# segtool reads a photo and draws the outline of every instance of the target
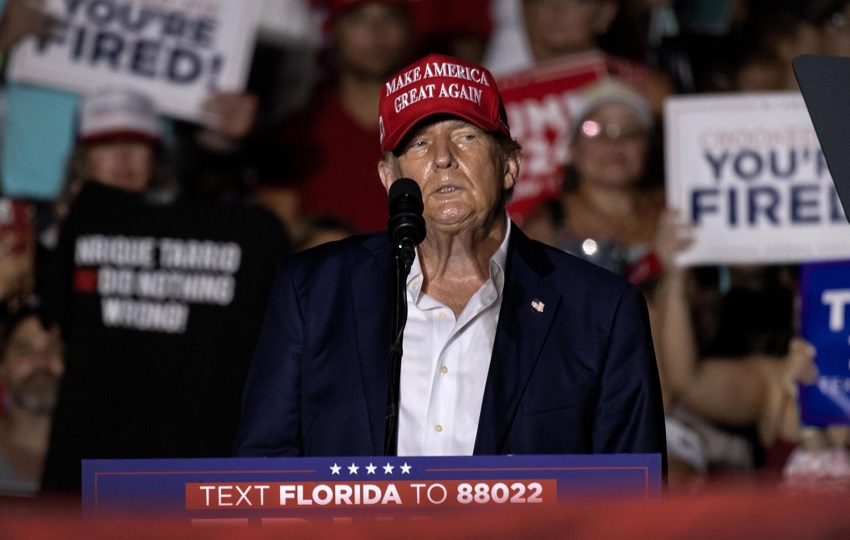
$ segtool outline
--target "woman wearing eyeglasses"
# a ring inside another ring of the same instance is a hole
[[[639,94],[624,83],[614,78],[608,78],[585,88],[571,103],[574,116],[569,152],[569,161],[562,191],[559,196],[543,203],[523,222],[523,230],[531,237],[561,248],[638,282],[645,281],[660,272],[658,258],[651,256],[651,248],[664,207],[664,193],[662,184],[649,182],[647,170],[653,125],[653,118],[649,103]]]

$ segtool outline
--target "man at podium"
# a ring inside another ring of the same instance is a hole
[[[665,454],[665,434],[660,388],[645,304],[641,293],[626,281],[585,261],[527,238],[510,219],[504,207],[520,172],[520,147],[511,136],[501,98],[491,74],[482,67],[448,56],[432,55],[415,62],[387,80],[380,102],[381,145],[384,156],[377,168],[386,189],[400,178],[412,178],[422,191],[426,236],[416,250],[405,288],[408,315],[403,333],[397,455],[656,453]],[[279,268],[244,392],[242,418],[234,449],[238,456],[339,456],[384,454],[393,309],[393,246],[386,233],[372,233],[321,246],[285,259]]]

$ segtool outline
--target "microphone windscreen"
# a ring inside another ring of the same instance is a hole
[[[388,235],[394,243],[398,244],[404,240],[411,240],[414,245],[419,243],[425,238],[425,223],[422,214],[424,208],[421,191],[417,183],[409,178],[398,178],[390,187],[388,197],[389,218],[388,223]]]
[[[415,199],[409,204],[415,204],[417,200],[419,205],[422,206],[422,196],[421,191],[417,183],[413,180],[409,178],[399,178],[391,184],[388,196],[388,203],[390,214],[392,214],[395,207],[397,207],[403,197],[412,197]]]

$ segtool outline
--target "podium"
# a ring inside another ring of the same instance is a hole
[[[185,519],[195,523],[263,524],[291,520],[330,522],[358,517],[418,516],[453,510],[557,506],[570,501],[607,498],[653,499],[661,496],[661,456],[657,454],[617,454],[609,455],[563,455],[507,456],[242,458],[122,460],[83,460],[82,498],[85,517],[154,514],[159,517]]]

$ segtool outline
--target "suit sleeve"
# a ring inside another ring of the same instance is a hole
[[[601,381],[593,437],[594,453],[661,453],[662,464],[666,464],[666,443],[663,407],[658,372],[650,330],[646,304],[641,292],[636,287],[628,286],[621,297],[613,318],[609,332],[608,348]]]
[[[304,323],[291,268],[284,259],[278,269],[267,307],[260,335],[249,370],[243,393],[241,422],[234,445],[234,455],[244,457],[277,456],[302,456],[300,376],[305,334]]]

